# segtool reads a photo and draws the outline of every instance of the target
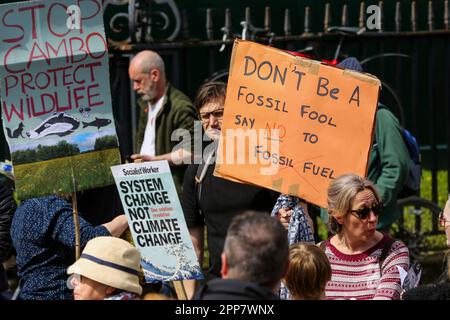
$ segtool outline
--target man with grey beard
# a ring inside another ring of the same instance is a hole
[[[131,61],[129,67],[129,76],[133,84],[133,88],[140,97],[138,101],[139,115],[139,120],[136,135],[136,142],[135,149],[138,153],[131,156],[132,161],[137,162],[159,160],[167,160],[172,167],[171,169],[177,191],[180,195],[184,172],[186,167],[180,159],[190,159],[191,151],[187,150],[181,154],[173,148],[180,142],[171,140],[171,135],[175,129],[187,129],[193,138],[194,122],[197,114],[190,99],[180,91],[173,87],[166,79],[164,61],[155,51],[145,50],[137,54]]]

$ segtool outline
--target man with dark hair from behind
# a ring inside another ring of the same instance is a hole
[[[210,281],[198,290],[193,300],[263,300],[278,299],[277,293],[281,279],[285,276],[287,270],[289,250],[286,231],[278,220],[262,212],[248,211],[233,218],[228,230],[222,255],[222,264],[221,271],[222,277]]]

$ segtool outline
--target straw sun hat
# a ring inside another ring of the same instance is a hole
[[[140,256],[139,252],[136,248],[126,241],[115,237],[96,237],[88,242],[79,259],[67,269],[67,274],[78,274],[86,277],[103,284],[119,289],[141,295],[142,293],[142,288],[139,283],[138,275],[140,267]]]

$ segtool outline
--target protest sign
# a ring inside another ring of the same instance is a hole
[[[326,207],[326,190],[331,180],[342,174],[351,172],[365,177],[371,143],[380,84],[378,79],[370,75],[328,66],[312,60],[295,56],[287,52],[274,48],[247,41],[236,40],[232,54],[221,136],[214,175],[239,182],[254,184],[299,197],[322,207]]]
[[[57,0],[53,1],[34,1],[0,5],[0,74],[1,108],[3,129],[11,151],[18,197],[22,199],[56,193],[77,191],[112,184],[113,180],[109,167],[121,163],[110,98],[108,52],[103,27],[102,0],[77,1],[73,0]]]
[[[157,281],[174,281],[190,279],[202,279],[203,277],[184,218],[184,217],[167,160],[143,163],[120,165],[111,168],[129,224],[135,246],[140,252],[142,257],[141,263],[146,281],[150,282]]]

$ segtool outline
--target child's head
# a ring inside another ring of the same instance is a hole
[[[289,262],[288,272],[285,278],[285,282],[294,299],[309,299],[314,300],[321,299],[324,295],[326,284],[331,278],[331,267],[328,259],[323,250],[314,244],[304,243],[296,243],[290,247]]]

